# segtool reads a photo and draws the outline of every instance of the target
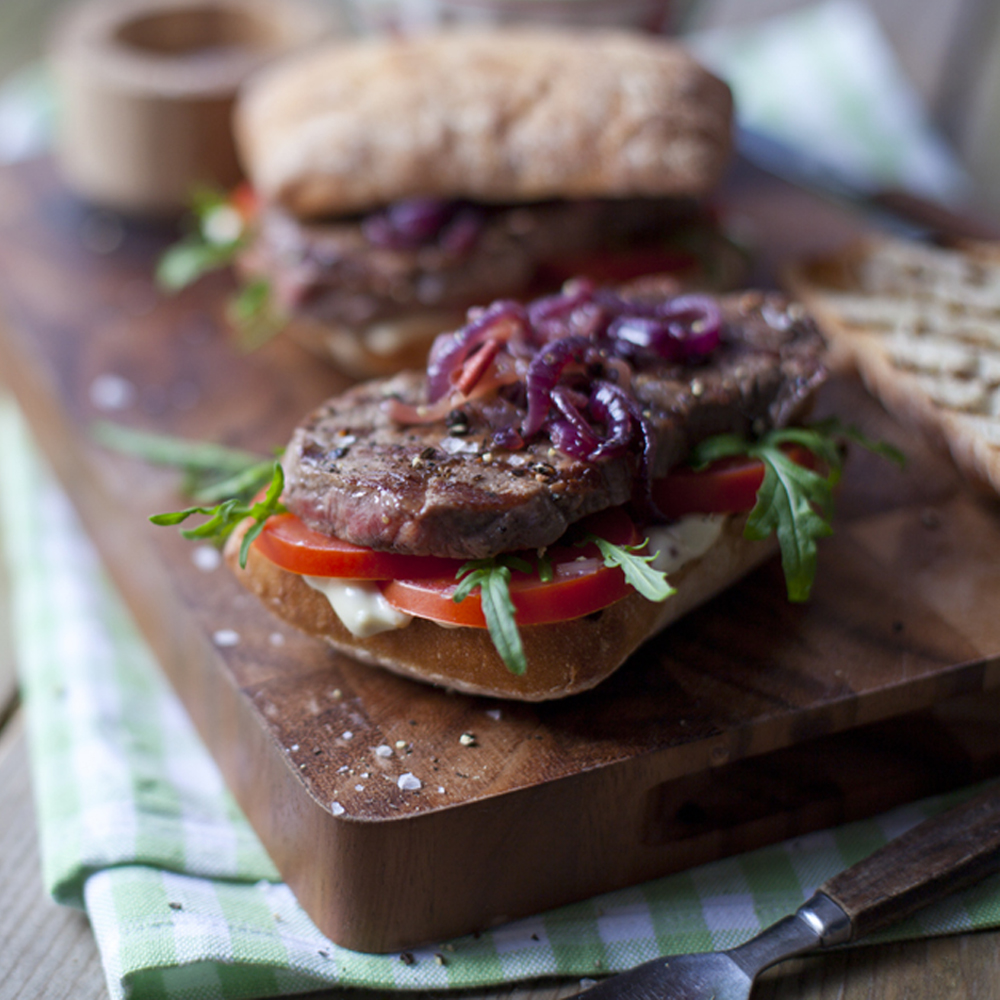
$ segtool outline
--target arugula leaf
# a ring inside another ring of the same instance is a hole
[[[644,597],[650,601],[661,602],[676,593],[676,589],[669,584],[665,574],[649,565],[655,560],[657,553],[641,556],[636,554],[648,544],[648,539],[639,545],[616,545],[591,533],[587,533],[579,544],[594,543],[598,548],[607,567],[620,567],[623,571],[627,582]]]
[[[537,568],[539,579],[543,582],[551,582],[554,577],[554,570],[551,558],[545,550],[540,550],[537,554]]]
[[[260,461],[260,456],[254,453],[210,442],[194,441],[170,435],[133,429],[107,420],[98,420],[91,425],[91,435],[99,443],[114,450],[141,458],[152,463],[230,474],[235,474]]]
[[[517,556],[501,555],[487,559],[473,560],[460,567],[455,576],[461,581],[453,596],[453,601],[458,604],[467,597],[476,586],[480,587],[483,610],[489,634],[498,653],[508,670],[517,677],[523,675],[528,668],[515,616],[516,610],[510,597],[509,587],[512,568],[524,572],[532,572],[532,566]]]
[[[91,436],[102,445],[125,454],[129,454],[155,464],[174,466],[184,470],[186,478],[182,491],[200,503],[211,503],[230,497],[249,498],[270,482],[273,474],[273,458],[264,458],[257,454],[209,442],[191,441],[173,436],[133,429],[108,421],[96,421],[91,427]]]
[[[750,540],[764,540],[774,531],[778,538],[789,601],[800,602],[808,599],[816,572],[817,540],[832,534],[832,473],[826,478],[797,464],[779,448],[758,443],[749,450],[752,455],[763,460],[765,467],[764,479],[758,491],[756,504],[749,514],[743,534]]]
[[[156,280],[162,289],[172,292],[179,291],[211,271],[222,269],[230,264],[244,244],[246,236],[244,222],[237,209],[231,204],[225,192],[210,188],[202,188],[192,193],[191,212],[195,226],[194,231],[166,250],[161,256],[156,268]]]
[[[746,455],[764,462],[765,474],[745,527],[744,537],[760,541],[775,532],[779,544],[789,601],[807,601],[815,578],[818,540],[832,534],[833,490],[841,475],[844,458],[842,445],[847,439],[900,464],[906,461],[901,452],[887,443],[870,441],[857,427],[844,425],[834,417],[808,426],[773,429],[752,443],[734,434],[719,435],[701,442],[694,450],[690,464],[699,470],[719,459],[736,455]],[[798,444],[816,455],[827,470],[825,475],[802,466],[792,460],[781,446]]]
[[[876,441],[869,438],[855,425],[845,425],[836,417],[829,417],[810,426],[819,434],[850,441],[881,457],[893,462],[901,468],[906,466],[906,456],[902,451],[889,443],[884,441]]]
[[[239,334],[241,345],[245,351],[253,351],[274,337],[285,326],[286,318],[275,308],[270,282],[265,278],[256,278],[243,285],[228,302],[226,308],[226,317]]]
[[[192,214],[196,229],[165,251],[156,265],[156,280],[162,289],[176,293],[208,273],[228,267],[247,243],[249,236],[246,221],[226,194],[212,189],[196,191],[192,199]],[[244,283],[227,303],[226,317],[238,333],[244,350],[254,350],[270,340],[285,325],[285,320],[274,307],[270,284],[267,279],[258,276]]]
[[[205,242],[200,236],[189,236],[167,248],[158,260],[155,273],[156,281],[161,288],[170,292],[180,291],[206,274],[227,267],[234,258],[238,244],[217,245]]]
[[[270,485],[263,499],[251,504],[234,496],[211,508],[199,506],[151,516],[150,521],[155,524],[167,526],[178,525],[194,515],[204,515],[209,519],[194,528],[182,529],[180,534],[189,539],[205,539],[224,540],[243,519],[250,517],[256,522],[245,534],[241,544],[239,559],[241,567],[245,567],[250,545],[260,533],[267,519],[274,514],[284,513],[286,509],[279,500],[284,486],[284,477],[281,463],[273,459]]]
[[[527,573],[536,571],[542,581],[552,580],[553,574],[551,560],[541,552],[536,568],[520,557],[508,554],[467,562],[457,572],[456,579],[461,580],[452,598],[458,604],[476,588],[480,587],[487,627],[495,648],[510,672],[519,676],[525,673],[527,665],[515,616],[516,610],[510,597],[509,587],[512,569]],[[651,601],[663,601],[676,592],[666,580],[665,574],[649,566],[656,555],[641,556],[636,554],[645,545],[625,546],[614,544],[589,532],[578,544],[583,545],[591,542],[597,545],[606,566],[622,568],[628,583]]]

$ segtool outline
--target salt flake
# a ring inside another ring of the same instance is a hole
[[[200,570],[207,573],[213,571],[219,567],[221,563],[221,555],[218,549],[210,545],[200,545],[193,549],[191,555],[192,563]]]
[[[220,647],[231,647],[235,646],[239,643],[240,639],[239,633],[232,629],[219,629],[213,635],[213,640],[216,645]]]

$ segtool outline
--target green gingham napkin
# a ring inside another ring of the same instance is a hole
[[[21,668],[46,885],[57,901],[87,908],[113,997],[242,998],[308,991],[332,984],[388,989],[471,987],[545,976],[589,977],[627,968],[661,954],[732,947],[801,903],[819,883],[955,798],[941,798],[627,889],[470,937],[401,955],[369,955],[343,950],[324,937],[301,910],[238,809],[114,591],[64,497],[33,450],[15,405],[0,395],[0,510],[11,588],[15,642]],[[992,879],[896,927],[895,937],[958,932],[1000,923],[1000,880]]]

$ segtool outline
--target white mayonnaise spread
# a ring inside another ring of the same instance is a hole
[[[302,576],[306,583],[326,597],[344,626],[357,638],[366,638],[388,630],[404,628],[412,620],[412,616],[397,610],[388,603],[375,583],[362,580],[349,580],[327,577]]]
[[[648,528],[649,550],[658,554],[651,565],[656,569],[667,574],[675,572],[688,562],[705,554],[718,541],[728,515],[720,514],[698,514],[686,516],[669,525]]]
[[[366,638],[385,631],[404,628],[412,620],[412,616],[397,610],[388,603],[375,583],[362,580],[347,580],[329,577],[302,576],[306,583],[325,596],[345,627],[358,638]],[[705,554],[720,537],[727,515],[688,515],[670,525],[650,528],[646,532],[650,540],[648,551],[658,553],[652,566],[668,575],[692,560]],[[458,627],[447,623],[439,623],[444,627]]]

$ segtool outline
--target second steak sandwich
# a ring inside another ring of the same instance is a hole
[[[612,672],[643,642],[773,553],[776,533],[791,599],[806,599],[815,569],[816,540],[829,532],[831,487],[841,464],[840,425],[799,426],[825,376],[819,333],[800,307],[775,294],[747,293],[723,299],[667,295],[655,281],[613,292],[581,280],[526,307],[505,299],[472,313],[465,327],[437,338],[426,369],[359,385],[315,410],[296,431],[268,492],[231,536],[226,551],[237,576],[279,615],[351,655],[409,676],[472,693],[537,701],[588,689]]]
[[[462,323],[466,308],[500,297],[529,298],[579,273],[611,281],[668,270],[688,284],[731,281],[743,258],[720,234],[704,204],[730,159],[732,102],[729,89],[670,40],[618,32],[512,28],[485,32],[452,32],[414,38],[343,41],[289,58],[255,78],[241,95],[234,124],[255,207],[236,247],[236,266],[246,287],[266,289],[269,308],[285,322],[290,333],[355,376],[388,374],[423,363],[434,335]]]

